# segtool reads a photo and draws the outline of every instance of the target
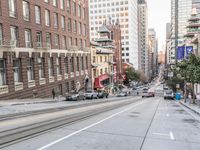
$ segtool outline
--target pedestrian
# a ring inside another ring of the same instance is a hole
[[[55,98],[55,91],[56,90],[52,89],[52,94],[54,100]]]

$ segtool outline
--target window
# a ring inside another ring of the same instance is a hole
[[[62,30],[66,30],[65,19],[65,17],[63,16],[61,16],[61,26]]]
[[[62,36],[62,49],[67,49],[66,38],[66,36]]]
[[[28,81],[33,80],[34,80],[34,76],[33,65],[33,58],[28,58],[27,61],[27,71]]]
[[[80,69],[79,64],[79,57],[76,58],[77,64],[77,71],[81,70]]]
[[[74,45],[77,46],[78,46],[78,39],[76,37],[74,40]]]
[[[83,35],[86,36],[86,25],[84,23],[83,28]]]
[[[81,69],[84,70],[84,57],[82,55],[81,60]]]
[[[2,24],[0,24],[0,45],[3,45],[3,37]]]
[[[74,33],[77,33],[77,23],[74,19],[73,23],[73,27]]]
[[[53,72],[54,71],[53,66],[53,57],[49,58],[48,59],[48,67],[49,77],[53,76],[54,75]]]
[[[82,16],[84,20],[85,18],[85,8],[83,8],[82,11]]]
[[[17,46],[18,35],[18,31],[17,27],[13,26],[10,26],[11,38],[11,43],[10,44],[14,46]]]
[[[56,59],[56,65],[57,71],[57,75],[61,75],[62,74],[61,71],[61,57],[57,58]]]
[[[39,6],[35,6],[35,22],[38,24],[42,23],[41,22],[41,11]]]
[[[78,5],[78,17],[81,17],[81,7],[82,6]]]
[[[57,0],[52,0],[53,6],[57,6]]]
[[[58,14],[56,13],[54,13],[54,28],[58,28]]]
[[[20,59],[15,59],[13,60],[13,64],[14,78],[14,82],[16,83],[17,82],[21,82],[21,64]]]
[[[44,58],[38,58],[38,62],[39,72],[39,78],[45,78],[44,71],[44,67],[45,69],[44,64]]]
[[[60,7],[63,11],[64,9],[64,0],[60,0]]]
[[[6,73],[5,60],[4,59],[0,59],[0,86],[6,85]]]
[[[86,62],[86,69],[88,69],[88,58],[87,55],[85,59],[87,60],[85,60]]]
[[[54,44],[55,48],[59,48],[59,35],[57,34],[55,35]]]
[[[8,1],[9,5],[9,16],[12,17],[16,17],[16,5],[15,7],[16,1],[14,0],[10,0]]]
[[[29,21],[30,19],[29,5],[30,4],[26,1],[21,2],[23,3],[23,17],[25,21]]]
[[[71,18],[69,18],[68,21],[68,31],[72,32],[70,31],[72,31],[72,27]]]
[[[74,72],[74,57],[71,57],[71,72]]]
[[[93,63],[97,62],[96,61],[96,56],[93,56]]]
[[[82,26],[81,22],[79,22],[78,29],[79,34],[81,35],[82,33]]]
[[[28,48],[32,47],[31,38],[31,31],[27,29],[26,31],[25,29],[25,47]]]
[[[67,0],[67,12],[70,13],[71,9],[71,1],[69,0]]]
[[[70,91],[69,86],[69,82],[66,82],[65,85],[65,89],[66,93],[69,93]]]
[[[65,60],[65,73],[69,74],[67,73],[69,73],[68,62],[68,57],[66,57]]]
[[[45,10],[45,24],[46,26],[50,26],[50,11],[49,10]]]
[[[46,33],[46,46],[50,48],[51,48],[51,33]]]
[[[36,32],[36,42],[37,46],[36,44],[37,47],[42,47],[42,32],[38,31],[40,32]]]
[[[76,2],[73,2],[73,4],[72,11],[74,16],[76,16]]]
[[[69,37],[68,39],[69,45],[70,48],[72,45],[72,37]]]

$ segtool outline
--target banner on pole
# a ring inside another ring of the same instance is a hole
[[[177,60],[181,60],[184,59],[185,47],[186,46],[179,46],[177,50]]]

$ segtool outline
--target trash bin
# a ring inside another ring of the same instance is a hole
[[[180,100],[181,98],[181,94],[180,93],[176,93],[175,96],[175,97],[176,100]]]

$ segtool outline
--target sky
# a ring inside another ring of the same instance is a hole
[[[166,32],[166,23],[170,22],[171,12],[171,0],[145,0],[147,1],[148,9],[148,24],[149,28],[155,28],[159,44],[159,49],[157,50],[161,51],[163,48],[163,44],[165,44]]]

